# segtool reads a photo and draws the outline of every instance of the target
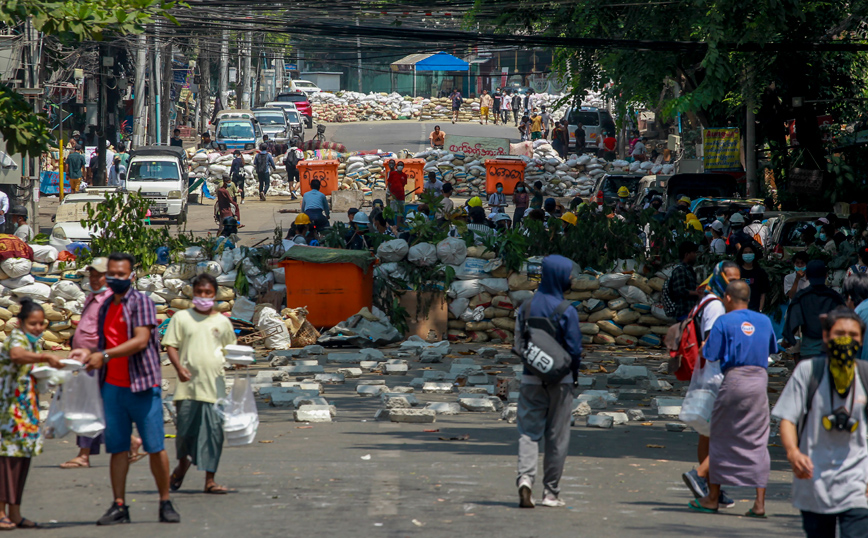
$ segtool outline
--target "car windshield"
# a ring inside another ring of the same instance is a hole
[[[251,121],[241,120],[226,120],[219,123],[216,135],[217,138],[222,138],[239,139],[237,138],[252,139],[255,137],[253,127]]]
[[[623,186],[627,187],[631,194],[635,194],[639,183],[642,177],[637,175],[632,177],[626,176],[609,176],[603,181],[602,190],[605,197],[617,197],[618,189]]]
[[[307,88],[316,88],[316,86],[312,83],[308,82],[296,81],[295,84],[296,87]]]
[[[307,102],[307,97],[304,95],[278,95],[278,101],[292,102],[299,103]]]
[[[599,125],[599,114],[596,112],[576,110],[573,110],[569,117],[569,124],[574,125],[580,123],[584,126],[595,126]]]
[[[804,218],[806,219],[793,220],[789,220],[783,223],[783,227],[781,232],[779,245],[783,247],[788,246],[804,246],[802,239],[802,233],[809,227],[813,226],[813,218]]]
[[[285,118],[283,114],[257,114],[256,117],[259,122],[261,126],[284,125],[286,124]]]
[[[287,111],[286,114],[287,118],[290,123],[300,123],[300,120],[297,112],[295,111]]]
[[[176,181],[180,179],[178,166],[175,162],[142,160],[131,162],[128,174],[128,181]]]

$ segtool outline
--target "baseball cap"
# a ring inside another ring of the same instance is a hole
[[[812,260],[807,264],[806,271],[806,276],[810,284],[814,285],[826,283],[827,269],[825,263],[821,260]]]
[[[300,213],[296,218],[294,222],[297,225],[307,225],[311,223],[311,219],[310,218],[307,214],[303,213]]]
[[[98,257],[93,259],[86,267],[86,269],[92,269],[98,272],[103,273],[107,272],[108,257]]]

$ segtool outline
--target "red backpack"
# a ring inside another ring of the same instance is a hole
[[[700,355],[702,338],[700,325],[701,319],[700,314],[710,302],[721,299],[713,295],[709,295],[700,302],[691,312],[686,319],[672,326],[667,332],[664,343],[670,354],[667,373],[672,374],[680,381],[687,381],[691,379],[696,362]]]

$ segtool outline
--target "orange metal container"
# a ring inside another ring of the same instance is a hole
[[[404,163],[404,172],[408,177],[407,184],[405,190],[408,193],[415,191],[416,197],[422,193],[425,177],[424,167],[427,162],[425,159],[395,159],[396,163]],[[388,188],[388,175],[389,171],[388,164],[389,158],[384,163],[384,168],[383,175],[387,182],[387,190]]]
[[[485,159],[486,175],[486,193],[490,195],[496,192],[496,183],[502,183],[504,188],[504,194],[513,195],[516,184],[524,180],[525,162],[519,159]]]
[[[373,267],[368,268],[367,273],[353,263],[316,263],[293,260],[283,260],[278,264],[285,269],[285,279],[287,299],[287,305],[290,309],[305,306],[310,310],[307,319],[317,328],[333,326],[345,320],[365,307],[372,308],[373,286]]]
[[[320,191],[323,195],[328,195],[332,192],[339,189],[338,180],[338,169],[339,161],[335,160],[304,160],[299,162],[297,166],[299,170],[301,185],[301,193],[303,194],[311,190],[309,182],[315,179],[319,180],[321,184]]]

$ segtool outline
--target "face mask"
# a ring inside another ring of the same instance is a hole
[[[805,272],[806,268],[806,266],[795,266],[795,271],[799,273],[801,273]]]
[[[97,290],[95,290],[92,292],[96,295],[100,294],[104,292],[108,289],[105,285],[103,286]]]
[[[192,298],[192,304],[195,309],[201,312],[209,312],[213,307],[215,302],[213,298],[197,297]]]
[[[829,341],[827,345],[828,347],[830,360],[829,367],[836,390],[842,397],[847,394],[854,379],[855,373],[855,359],[861,355],[861,345],[848,336],[842,336]]]
[[[503,191],[503,188],[497,188],[497,192],[500,193],[504,192]]]
[[[713,236],[712,232],[706,230],[705,235],[708,238],[712,238]]]
[[[25,334],[27,338],[30,343],[35,345],[39,340],[41,336],[36,336],[29,333],[25,333]]]
[[[826,241],[827,239],[827,235],[824,233],[820,233],[819,235],[818,233],[817,239],[820,241]]]
[[[403,170],[403,166],[398,166],[397,169],[398,171],[402,171]]]
[[[751,253],[749,253],[743,255],[743,261],[746,263],[751,263],[753,262],[755,258],[755,254]]]
[[[516,192],[524,192],[524,188],[522,187],[518,187],[517,189],[516,187]]]
[[[116,294],[125,294],[130,288],[132,282],[131,279],[123,279],[112,277],[107,277],[106,280],[108,287]]]
[[[716,221],[723,223],[725,223],[725,217],[721,216],[717,216],[719,217],[716,217]]]

